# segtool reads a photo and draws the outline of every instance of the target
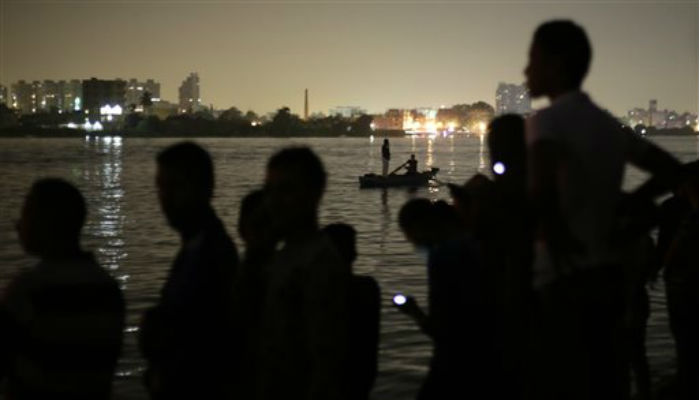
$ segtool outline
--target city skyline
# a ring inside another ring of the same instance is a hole
[[[191,72],[199,73],[202,103],[219,109],[233,106],[266,114],[287,105],[294,114],[304,115],[304,89],[309,89],[309,114],[321,112],[343,105],[360,105],[372,114],[391,108],[450,105],[484,100],[493,105],[497,82],[521,83],[531,34],[540,22],[557,16],[573,18],[587,29],[595,51],[591,71],[584,88],[603,106],[619,116],[653,98],[673,110],[698,112],[698,36],[697,3],[678,1],[600,3],[580,1],[546,2],[440,2],[430,5],[423,2],[382,2],[378,5],[347,1],[254,3],[237,1],[211,1],[196,5],[189,2],[151,1],[139,5],[129,1],[67,2],[53,3],[0,0],[0,83],[8,87],[16,80],[66,79],[151,77],[162,84],[161,98],[177,103],[179,83]],[[24,26],[34,26],[31,32],[19,34]]]

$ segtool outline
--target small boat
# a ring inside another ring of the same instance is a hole
[[[439,172],[439,168],[432,168],[428,171],[424,171],[416,174],[406,175],[408,174],[392,174],[385,176],[372,173],[359,176],[360,188],[375,188],[398,187],[413,187],[428,186],[430,181],[434,179],[436,174]]]

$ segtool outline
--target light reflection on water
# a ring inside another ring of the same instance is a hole
[[[101,264],[117,278],[125,292],[128,308],[124,348],[115,383],[115,399],[146,398],[138,379],[144,368],[137,351],[136,338],[140,317],[145,309],[155,302],[177,248],[179,239],[167,226],[160,212],[154,188],[155,154],[176,139],[132,139],[88,137],[84,139],[2,139],[0,149],[0,189],[4,195],[0,200],[0,290],[4,289],[9,279],[18,268],[32,265],[34,261],[24,256],[17,242],[12,223],[17,216],[24,196],[33,180],[46,176],[64,177],[77,185],[86,197],[89,213],[83,240],[85,247],[93,251]],[[430,352],[430,343],[407,318],[396,312],[389,300],[394,292],[412,294],[424,305],[426,294],[424,266],[397,228],[396,217],[402,204],[415,195],[444,200],[449,196],[444,187],[423,188],[414,192],[405,190],[358,190],[357,176],[369,172],[379,172],[381,140],[341,138],[337,139],[211,139],[196,140],[212,152],[217,172],[215,206],[230,233],[234,236],[240,198],[261,183],[266,160],[275,150],[290,144],[309,144],[320,154],[329,173],[328,191],[322,206],[322,222],[351,222],[358,231],[359,257],[355,267],[357,272],[374,276],[381,284],[383,301],[380,352],[380,372],[373,399],[398,399],[413,398],[426,370]],[[429,137],[391,138],[392,170],[414,153],[421,164],[443,168],[438,176],[442,182],[462,183],[477,171],[484,171],[488,157],[483,137]],[[670,347],[661,291],[652,292],[652,313],[649,332],[649,353],[654,370],[668,368]],[[667,138],[660,142],[673,153],[686,160],[697,158],[697,138]],[[639,184],[644,175],[632,169],[627,172],[626,187]]]
[[[480,136],[479,134],[479,161],[478,172],[483,173],[486,167],[486,156],[485,135],[481,134]]]

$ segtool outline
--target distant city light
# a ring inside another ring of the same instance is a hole
[[[118,105],[113,106],[107,105],[105,105],[100,108],[100,115],[122,115],[122,107]]]
[[[493,166],[493,172],[498,175],[502,175],[504,174],[506,169],[504,164],[501,162],[495,162]]]
[[[486,131],[487,126],[485,122],[481,121],[483,122],[479,122],[478,126],[481,134],[484,134]]]

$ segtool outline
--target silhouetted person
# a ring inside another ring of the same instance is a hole
[[[109,399],[113,374],[121,348],[124,323],[124,301],[118,283],[97,263],[92,255],[82,250],[80,244],[80,234],[86,215],[85,199],[76,188],[64,180],[50,178],[36,181],[27,195],[17,227],[21,243],[26,253],[39,257],[40,261],[34,268],[22,272],[12,280],[3,299],[0,331],[4,337],[0,354],[0,362],[6,369],[0,369],[0,381],[3,373],[7,379],[6,396],[10,399]]]
[[[238,223],[238,232],[245,244],[246,250],[236,283],[234,296],[235,318],[236,324],[240,326],[242,337],[237,349],[241,356],[242,369],[240,382],[236,384],[236,398],[254,398],[256,388],[255,384],[257,379],[259,339],[262,304],[264,297],[264,267],[273,255],[275,243],[272,233],[270,216],[265,205],[264,192],[260,190],[255,190],[245,195],[241,202]]]
[[[510,389],[507,398],[522,398],[530,381],[527,375],[531,369],[528,357],[530,338],[531,313],[533,298],[531,286],[532,276],[532,227],[527,192],[527,169],[524,120],[521,116],[510,114],[495,118],[489,125],[488,145],[494,180],[492,197],[483,200],[498,210],[483,225],[497,228],[488,230],[487,235],[483,240],[488,262],[496,280],[496,290],[503,294],[504,340],[504,366],[507,370],[504,382]]]
[[[521,198],[526,194],[527,186],[527,153],[525,141],[525,121],[521,116],[513,114],[506,114],[496,118],[490,123],[487,140],[494,180],[500,188]]]
[[[415,154],[411,154],[410,158],[406,161],[405,170],[406,168],[406,175],[413,175],[418,173],[417,162],[416,157],[415,159]]]
[[[652,201],[637,198],[625,193],[617,216],[618,224],[615,237],[615,243],[619,248],[624,274],[625,313],[624,315],[625,343],[628,353],[627,358],[629,368],[633,375],[636,392],[635,399],[640,400],[651,399],[651,382],[645,344],[647,323],[650,314],[649,297],[646,289],[646,285],[652,277],[656,268],[656,249],[650,233],[651,229],[658,224],[658,210]]]
[[[619,341],[623,308],[621,268],[612,247],[614,217],[618,204],[625,163],[630,161],[653,174],[663,175],[672,185],[679,165],[671,156],[650,143],[622,129],[618,121],[593,103],[580,89],[590,64],[591,48],[586,34],[581,27],[570,21],[550,21],[539,26],[534,35],[525,74],[532,98],[547,96],[552,104],[527,120],[526,138],[528,149],[530,191],[537,223],[533,272],[534,285],[538,292],[541,329],[539,337],[543,355],[540,359],[542,368],[538,399],[620,399],[627,395],[626,366]]]
[[[388,174],[388,170],[391,157],[390,152],[389,140],[388,139],[384,139],[383,144],[381,149],[382,153],[382,175],[385,176]]]
[[[698,162],[687,163],[683,168],[682,181],[673,198],[666,200],[662,206],[662,220],[659,232],[659,249],[663,268],[670,328],[675,341],[677,368],[677,386],[679,399],[698,399],[698,296],[698,264]]]
[[[374,277],[352,274],[350,279],[349,296],[349,327],[348,336],[349,340],[348,381],[348,398],[357,400],[368,399],[376,378],[377,370],[381,296],[379,287]],[[356,233],[353,227],[346,224],[338,223],[326,226],[323,230],[334,244],[340,255],[352,273],[352,266],[357,256],[356,243]]]
[[[245,244],[246,248],[245,260],[256,263],[264,263],[265,259],[269,257],[274,249],[275,243],[277,239],[274,235],[270,213],[265,204],[265,195],[262,189],[253,191],[244,196],[241,202],[238,223],[238,231]]]
[[[170,226],[177,231],[181,239],[181,247],[174,261],[162,290],[159,302],[144,315],[141,340],[142,351],[149,364],[145,379],[150,395],[156,399],[187,398],[221,398],[230,392],[232,369],[236,357],[232,353],[234,333],[231,325],[232,305],[232,291],[238,263],[237,249],[210,205],[214,189],[214,173],[212,160],[206,151],[192,142],[181,142],[167,148],[158,154],[156,183],[161,207]]]
[[[428,374],[418,395],[418,399],[485,398],[500,398],[502,386],[498,384],[502,379],[501,333],[498,300],[491,292],[492,283],[483,263],[478,242],[465,233],[455,210],[444,202],[431,203],[428,199],[414,199],[404,204],[399,214],[399,224],[407,239],[418,248],[428,252],[427,270],[428,276],[428,312],[424,313],[412,297],[406,295],[406,303],[398,308],[413,318],[419,326],[433,341],[433,353]]]
[[[265,185],[265,203],[270,213],[279,249],[265,269],[265,297],[262,308],[259,388],[259,399],[341,399],[347,395],[344,385],[347,365],[348,297],[349,270],[332,243],[318,228],[318,209],[326,184],[326,174],[319,158],[307,147],[283,149],[268,161]]]

